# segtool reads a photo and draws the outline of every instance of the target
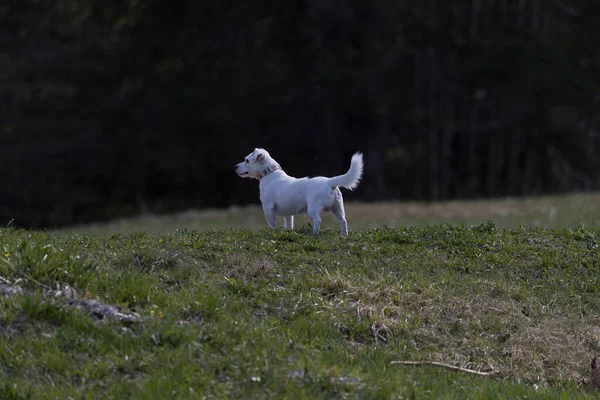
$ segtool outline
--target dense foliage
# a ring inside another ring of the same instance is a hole
[[[248,182],[240,183],[230,167],[256,146],[266,146],[291,175],[334,174],[346,170],[352,151],[365,151],[366,175],[356,196],[365,199],[400,198],[433,199],[480,196],[512,195],[598,188],[600,64],[599,27],[600,3],[595,0],[505,0],[351,1],[243,2],[60,0],[8,0],[0,6],[0,177],[0,220],[27,226],[48,226],[133,213],[145,209],[160,211],[192,206],[219,206],[256,200]]]

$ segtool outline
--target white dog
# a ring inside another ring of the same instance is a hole
[[[298,179],[287,175],[265,149],[257,148],[245,158],[245,160],[235,166],[235,171],[240,177],[259,179],[260,199],[269,227],[276,228],[276,216],[284,216],[284,229],[293,229],[294,214],[307,213],[313,222],[313,235],[319,232],[321,220],[320,215],[321,211],[332,211],[341,223],[341,235],[347,235],[348,231],[342,195],[339,186],[351,190],[357,187],[363,171],[363,158],[361,153],[357,152],[352,156],[350,168],[346,174],[330,178],[324,177],[304,178]]]

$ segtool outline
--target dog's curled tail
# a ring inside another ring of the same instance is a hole
[[[362,153],[358,152],[352,156],[350,168],[346,174],[333,177],[328,179],[328,183],[333,187],[341,186],[347,189],[352,190],[357,187],[362,176],[363,170],[363,157]]]

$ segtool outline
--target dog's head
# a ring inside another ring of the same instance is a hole
[[[255,148],[253,152],[246,156],[244,161],[238,164],[234,168],[236,173],[241,177],[259,179],[264,175],[264,170],[269,167],[277,165],[277,164],[270,156],[266,150],[259,148]]]

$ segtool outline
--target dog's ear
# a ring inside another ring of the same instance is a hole
[[[257,155],[255,160],[256,162],[260,162],[264,160],[265,158],[264,152],[263,154],[262,152]]]

